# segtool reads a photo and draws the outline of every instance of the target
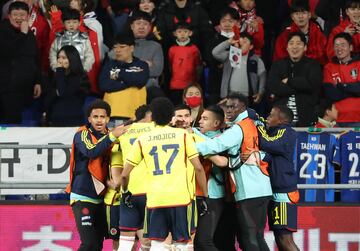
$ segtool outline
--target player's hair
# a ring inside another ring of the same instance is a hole
[[[352,38],[350,34],[345,32],[341,32],[334,36],[333,40],[333,44],[334,43],[336,39],[341,38],[345,39],[349,44],[350,46],[352,43]]]
[[[70,45],[64,45],[57,53],[57,57],[59,57],[60,52],[63,51],[68,59],[69,63],[69,71],[71,74],[75,74],[77,75],[82,74],[85,72],[82,64],[80,56],[78,51],[74,46]]]
[[[287,123],[291,123],[293,120],[294,114],[293,116],[293,111],[285,105],[274,105],[273,108],[275,108],[279,110],[280,114],[280,115]]]
[[[315,109],[315,113],[317,116],[318,117],[323,118],[325,115],[327,110],[331,110],[332,108],[333,103],[329,100],[325,99],[322,99],[316,107]]]
[[[225,98],[230,99],[234,99],[239,101],[239,102],[244,104],[246,109],[248,105],[248,98],[242,94],[238,92],[234,92],[232,93],[231,93]]]
[[[30,12],[28,4],[24,3],[25,2],[16,1],[14,2],[13,2],[9,5],[8,14],[12,13],[11,12],[11,11],[16,10],[23,10],[27,12],[28,13]]]
[[[191,115],[191,109],[188,105],[184,104],[180,104],[178,105],[174,108],[174,112],[180,110],[188,110],[190,113]]]
[[[137,121],[141,121],[140,120],[145,118],[146,114],[147,113],[151,111],[150,108],[150,106],[146,105],[142,105],[138,107],[135,111],[136,122]]]
[[[95,99],[89,106],[87,110],[87,117],[90,117],[91,112],[95,109],[103,109],[105,110],[108,117],[110,117],[111,113],[111,108],[109,104],[103,100],[101,99]]]
[[[68,20],[76,20],[80,21],[80,12],[78,10],[69,8],[64,8],[62,12],[62,21],[64,22]]]
[[[209,111],[213,113],[215,116],[215,118],[221,122],[221,125],[224,121],[224,110],[218,105],[214,104],[209,106],[204,109],[205,111]]]
[[[226,16],[226,15],[230,15],[231,18],[235,20],[239,21],[240,17],[238,11],[236,9],[229,7],[227,7],[221,11],[220,14],[220,20]]]
[[[299,36],[300,40],[305,44],[303,45],[307,45],[307,41],[305,36],[302,32],[298,31],[299,32],[292,32],[288,34],[287,44],[288,42],[289,44],[289,42],[292,38],[297,36],[298,38]]]
[[[158,125],[168,125],[170,122],[174,114],[174,106],[170,100],[168,98],[164,97],[159,97],[154,99],[153,99],[150,105],[150,107],[152,114],[152,118],[154,122]]]

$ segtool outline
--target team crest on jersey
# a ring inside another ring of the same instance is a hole
[[[111,228],[110,230],[110,234],[114,236],[117,234],[117,229],[115,228]]]
[[[82,214],[84,215],[88,215],[90,212],[88,208],[84,207],[82,210]]]
[[[352,79],[357,79],[358,75],[358,72],[356,68],[355,68],[351,70],[350,74]]]

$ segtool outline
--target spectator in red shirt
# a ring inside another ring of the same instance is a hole
[[[290,26],[286,27],[284,31],[280,34],[276,40],[274,50],[273,61],[284,58],[288,57],[287,46],[287,40],[289,33],[301,31],[305,36],[307,40],[307,49],[305,55],[308,57],[316,60],[323,65],[327,62],[325,50],[327,41],[326,38],[318,24],[312,21],[311,20],[311,15],[308,3],[302,2],[298,2],[294,1],[290,9],[291,17],[292,21]]]
[[[171,74],[170,87],[170,95],[173,103],[178,104],[182,103],[182,99],[183,89],[187,87],[190,83],[197,82],[199,73],[201,72],[201,57],[200,52],[197,46],[191,42],[190,38],[192,34],[192,31],[190,25],[186,23],[178,23],[173,33],[176,38],[176,45],[171,46],[168,53],[168,56]]]
[[[360,77],[359,73],[360,69],[360,61],[353,58],[351,52],[353,48],[351,35],[345,32],[337,34],[334,38],[333,43],[336,58],[333,61],[324,66],[324,78],[323,83],[326,98],[334,102],[339,114],[338,115],[337,123],[341,127],[356,127],[360,126]]]
[[[341,32],[345,32],[351,35],[352,39],[353,54],[360,54],[360,0],[348,0],[345,6],[345,10],[347,17],[346,19],[342,21],[339,25],[334,28],[331,32],[328,39],[327,50],[327,56],[330,62],[335,55],[333,45],[334,37]]]

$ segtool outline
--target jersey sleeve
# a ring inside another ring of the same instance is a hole
[[[115,144],[112,149],[111,154],[111,168],[122,168],[124,163],[123,162],[123,157],[121,149],[119,145],[120,144]]]
[[[130,151],[127,157],[126,158],[126,163],[128,163],[134,166],[136,166],[140,163],[143,158],[142,151],[141,143],[140,139],[137,139],[134,143],[130,150]]]
[[[336,148],[338,143],[337,143],[338,141],[335,135],[331,135],[330,140],[330,148],[331,146],[330,153],[330,162],[333,163],[337,163],[334,161],[335,159]]]
[[[341,153],[340,149],[341,135],[340,138],[336,141],[334,153],[333,159],[332,161],[334,164],[341,165]]]
[[[187,133],[185,133],[184,136],[185,145],[186,149],[186,154],[188,158],[189,159],[191,159],[199,156],[198,152],[195,146],[194,139],[192,136]]]

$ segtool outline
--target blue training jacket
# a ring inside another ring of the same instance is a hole
[[[270,128],[267,132],[263,126],[258,126],[259,133],[259,137],[260,149],[267,152],[271,155],[271,160],[269,163],[269,169],[270,177],[272,188],[274,193],[284,193],[291,192],[297,190],[297,176],[294,164],[294,154],[296,146],[296,134],[295,130],[291,128],[290,124],[284,124],[279,126]]]

